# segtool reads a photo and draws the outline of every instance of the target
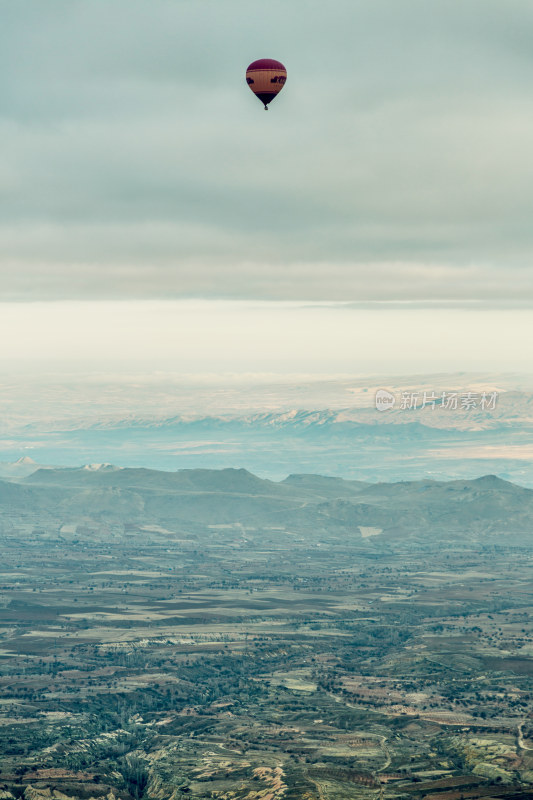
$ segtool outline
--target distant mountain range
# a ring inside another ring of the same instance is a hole
[[[47,387],[9,385],[0,401],[0,431],[1,477],[23,477],[33,470],[20,457],[30,457],[40,464],[68,465],[105,462],[170,471],[186,468],[245,468],[259,475],[278,480],[290,473],[322,473],[360,480],[472,479],[488,473],[533,488],[533,392],[502,376],[470,375],[435,376],[389,379],[348,378],[327,380],[250,378],[249,384],[241,380],[167,377],[144,379],[89,378],[74,387],[57,384]],[[381,386],[394,396],[394,408],[381,412],[376,409],[375,395]],[[456,403],[446,407],[443,398],[456,391]],[[495,393],[495,403],[481,404],[483,394]]]
[[[492,476],[485,476],[476,480],[440,482],[430,480],[375,484],[307,474],[292,475],[279,482],[259,478],[245,469],[158,471],[147,469],[120,468],[109,465],[93,465],[89,468],[41,469],[19,481],[0,481],[0,515],[37,515],[60,524],[83,520],[114,525],[153,525],[194,530],[200,527],[240,527],[252,532],[264,529],[299,533],[314,540],[324,535],[351,536],[372,543],[377,539],[443,536],[463,539],[504,537],[508,542],[533,537],[533,491]]]
[[[490,416],[484,425],[475,423],[444,427],[430,424],[437,414],[446,419],[447,411],[380,413],[367,410],[301,411],[236,415],[227,417],[176,417],[147,419],[93,420],[90,424],[48,425],[45,430],[25,429],[9,435],[9,445],[3,445],[4,462],[0,464],[0,477],[23,477],[32,471],[33,465],[20,457],[23,452],[42,464],[71,465],[81,462],[96,463],[106,462],[165,470],[202,467],[212,469],[245,467],[254,473],[279,480],[290,473],[322,473],[373,482],[377,480],[450,479],[471,479],[489,473],[533,488],[533,426],[526,417],[510,415],[499,420]]]

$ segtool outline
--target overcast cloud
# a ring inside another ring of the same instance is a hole
[[[242,0],[24,0],[0,4],[0,268],[3,299],[223,297],[273,299],[435,299],[496,301],[533,298],[533,47],[533,4],[528,0],[334,0],[329,4],[305,0],[246,2]],[[288,69],[288,84],[266,114],[246,86],[243,72],[250,61],[264,56],[281,59]]]

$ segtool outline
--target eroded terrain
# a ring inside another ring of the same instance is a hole
[[[452,483],[368,484],[296,475],[281,483],[260,480],[244,471],[158,473],[145,470],[44,470],[18,483],[0,483],[2,562],[0,566],[0,748],[1,752],[0,797],[54,798],[216,798],[232,800],[363,798],[525,798],[533,796],[533,583],[533,493],[494,478]]]

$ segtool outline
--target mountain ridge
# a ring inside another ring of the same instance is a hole
[[[324,530],[335,530],[339,536],[362,536],[361,528],[377,529],[385,535],[409,537],[422,530],[441,535],[479,536],[484,534],[516,533],[529,538],[533,530],[533,491],[489,474],[473,480],[436,481],[432,480],[369,483],[319,475],[292,475],[279,482],[261,478],[246,470],[229,468],[220,470],[191,469],[167,472],[142,468],[117,468],[109,465],[103,469],[68,468],[39,470],[19,481],[0,481],[0,513],[41,513],[63,522],[78,518],[105,520],[114,525],[143,524],[197,528],[224,526],[299,532],[313,540]]]

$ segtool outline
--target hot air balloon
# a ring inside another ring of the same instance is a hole
[[[246,80],[250,88],[264,105],[265,110],[268,110],[268,105],[272,100],[281,90],[286,82],[287,74],[286,70],[282,63],[276,60],[270,59],[260,59],[251,63],[246,70]]]

